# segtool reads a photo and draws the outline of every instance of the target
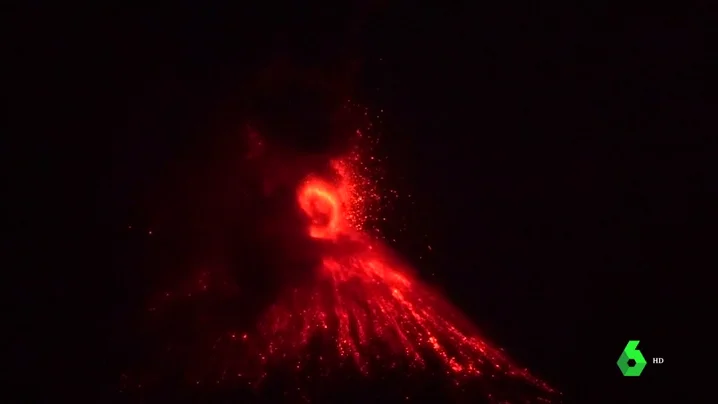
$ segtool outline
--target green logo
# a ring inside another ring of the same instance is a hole
[[[636,349],[636,348],[640,341],[638,340],[630,340],[627,344],[617,362],[617,364],[624,376],[640,376],[647,363],[640,350]],[[634,361],[634,364],[629,364],[630,359]]]

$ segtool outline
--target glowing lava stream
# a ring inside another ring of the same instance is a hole
[[[340,357],[353,361],[362,372],[368,373],[373,360],[383,356],[388,346],[390,354],[405,357],[412,366],[424,367],[430,355],[440,359],[448,374],[493,376],[500,374],[516,377],[548,392],[554,391],[524,369],[517,368],[498,350],[491,347],[476,334],[472,325],[454,308],[428,287],[422,284],[382,245],[361,230],[365,215],[362,211],[366,197],[350,164],[340,160],[333,163],[338,178],[334,181],[311,176],[302,183],[297,191],[298,204],[310,220],[309,235],[329,245],[317,274],[318,280],[307,289],[295,289],[291,297],[272,306],[259,326],[268,344],[267,357],[287,358],[287,353],[295,353],[300,368],[302,348],[317,337],[332,341]]]

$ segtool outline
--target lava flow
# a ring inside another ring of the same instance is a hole
[[[371,222],[377,201],[382,199],[375,182],[366,172],[361,153],[355,152],[331,161],[329,172],[307,175],[296,188],[296,204],[304,217],[305,233],[318,248],[311,253],[318,255],[309,278],[284,291],[274,303],[261,312],[256,330],[241,331],[230,328],[214,328],[213,346],[220,357],[212,366],[219,367],[219,380],[236,377],[262,381],[272,368],[283,367],[310,373],[318,369],[325,376],[340,368],[351,368],[366,376],[392,369],[439,371],[459,385],[464,381],[479,380],[482,394],[489,398],[502,390],[515,389],[511,383],[531,387],[533,397],[558,395],[553,389],[523,368],[516,366],[498,349],[488,344],[465,317],[439,294],[420,281],[411,268],[375,236]],[[207,279],[201,279],[202,291],[208,291]],[[495,398],[492,402],[510,402]],[[542,402],[554,402],[543,397]],[[200,326],[207,333],[208,327]]]

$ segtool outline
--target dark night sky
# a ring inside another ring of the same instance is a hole
[[[485,7],[471,11],[378,5],[334,12],[237,10],[103,11],[91,19],[58,17],[68,10],[36,10],[31,17],[18,14],[17,52],[22,65],[15,105],[28,133],[58,133],[40,153],[48,157],[55,145],[68,147],[62,178],[88,177],[101,194],[83,222],[118,233],[131,221],[152,227],[157,201],[172,192],[172,175],[187,175],[189,161],[211,162],[216,144],[242,128],[246,117],[259,117],[269,135],[282,136],[287,124],[302,134],[295,147],[323,148],[330,128],[320,120],[349,92],[371,107],[385,110],[386,151],[391,157],[390,169],[417,203],[402,210],[413,232],[397,247],[512,356],[566,392],[576,402],[614,402],[640,392],[664,389],[670,370],[649,368],[642,379],[622,380],[614,363],[628,338],[641,338],[645,353],[678,362],[680,353],[671,348],[677,323],[675,303],[690,297],[678,274],[699,264],[692,245],[677,235],[694,231],[700,205],[716,194],[715,183],[708,182],[705,106],[700,98],[703,77],[702,24],[661,10],[560,9],[556,7]],[[116,233],[112,247],[112,269],[71,270],[48,277],[46,297],[75,308],[77,323],[92,318],[100,331],[112,328],[113,314],[129,300],[127,289],[143,291],[146,274],[132,273],[133,243]],[[67,187],[54,183],[49,192],[57,196],[85,188],[86,182],[71,180]],[[271,66],[290,66],[267,82],[261,79]],[[181,180],[203,182],[202,170]],[[321,134],[308,140],[306,133]]]

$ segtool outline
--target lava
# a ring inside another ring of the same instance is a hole
[[[214,339],[213,346],[221,358],[216,365],[223,380],[232,376],[243,378],[253,374],[261,381],[271,367],[284,366],[297,371],[318,368],[325,375],[346,364],[366,376],[386,368],[405,367],[416,370],[438,367],[459,385],[464,380],[514,380],[536,389],[538,395],[555,396],[557,392],[523,368],[516,366],[498,349],[489,344],[466,318],[442,296],[420,280],[413,270],[381,240],[370,222],[376,218],[376,205],[383,197],[367,169],[360,149],[354,149],[345,156],[330,161],[328,172],[308,174],[295,188],[296,204],[306,219],[305,233],[317,246],[319,256],[308,280],[288,288],[261,314],[254,330],[225,329]],[[204,276],[199,292],[207,292],[210,281]],[[487,387],[483,394],[490,397],[497,388]],[[541,402],[554,402],[544,398]]]

